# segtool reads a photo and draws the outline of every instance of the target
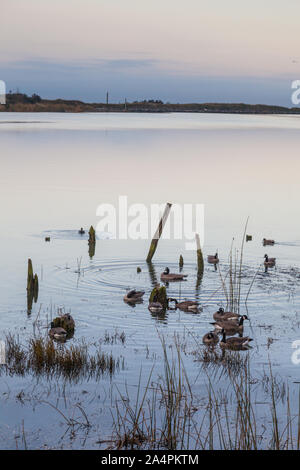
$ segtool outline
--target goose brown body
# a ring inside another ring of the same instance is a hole
[[[225,312],[223,308],[220,308],[218,311],[213,314],[213,317],[215,321],[231,321],[238,322],[238,320],[240,317],[240,315],[236,313],[232,312]]]
[[[214,254],[216,255],[208,255],[207,259],[208,263],[212,264],[216,264],[219,263],[218,253]]]
[[[145,293],[146,292],[142,291],[130,290],[124,297],[124,301],[128,303],[135,303],[142,302],[143,300],[142,298]]]
[[[164,271],[161,275],[160,277],[161,281],[177,281],[182,280],[188,276],[185,274],[174,273],[170,273],[170,271],[168,267],[166,267]]]
[[[244,337],[232,337],[226,338],[226,333],[224,329],[222,331],[222,338],[220,342],[220,346],[222,349],[239,350],[247,350],[248,348],[249,342],[253,341],[253,339],[248,336]]]
[[[198,310],[198,302],[194,301],[185,301],[179,302],[175,299],[173,298],[169,298],[168,300],[168,304],[170,300],[171,301],[175,302],[175,309],[177,309],[177,308],[183,311],[187,312],[191,311],[192,312],[197,312]]]
[[[243,332],[244,326],[244,320],[246,320],[249,318],[245,315],[241,316],[238,323],[228,320],[230,321],[220,321],[212,323],[211,324],[215,327],[215,331],[219,331],[219,332],[223,330],[225,331],[226,335],[233,335],[237,333],[241,334]]]
[[[267,254],[264,256],[265,262],[264,260],[264,265],[267,267],[272,267],[274,266],[276,262],[276,258],[269,258]]]
[[[265,239],[264,237],[263,242],[263,244],[264,246],[269,245],[274,245],[275,243],[275,241],[271,239]]]

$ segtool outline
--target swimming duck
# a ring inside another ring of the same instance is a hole
[[[208,255],[207,259],[208,263],[213,264],[218,264],[219,262],[218,253],[214,254],[216,255]]]
[[[174,273],[170,273],[170,271],[168,267],[166,267],[164,271],[161,275],[160,279],[163,281],[175,281],[182,280],[188,276],[184,274]]]
[[[54,326],[54,322],[51,322],[51,328],[49,331],[49,336],[56,339],[65,339],[67,335],[67,333],[65,329],[61,327],[56,327]]]
[[[219,321],[233,321],[237,322],[240,316],[239,314],[232,312],[225,312],[223,308],[219,308],[219,310],[213,314],[213,316],[214,320]]]
[[[130,303],[135,303],[142,302],[143,300],[142,298],[145,293],[146,292],[142,291],[130,290],[124,297],[124,301]]]
[[[237,333],[242,333],[243,331],[244,325],[243,327],[244,320],[248,320],[248,316],[244,315],[242,316],[241,316],[238,323],[235,323],[235,322],[231,320],[225,321],[220,321],[212,323],[211,324],[215,327],[215,331],[221,331],[224,329],[226,334],[229,335],[233,335]]]
[[[275,243],[275,241],[271,239],[269,239],[263,238],[263,244],[264,246],[269,245],[274,245]]]
[[[265,259],[264,264],[267,267],[272,267],[274,266],[276,262],[276,258],[269,258],[267,254],[265,254],[264,259]]]
[[[203,336],[202,341],[205,344],[209,346],[213,346],[217,344],[219,340],[218,336],[217,334],[213,332],[208,332],[210,333],[207,333]]]
[[[253,339],[248,337],[249,336],[243,337],[234,337],[226,338],[226,334],[225,329],[222,329],[222,338],[220,342],[220,346],[222,349],[241,350],[247,350],[248,348],[249,342],[253,341]]]
[[[85,234],[85,230],[81,227],[81,229],[77,232],[82,235]]]
[[[170,300],[171,301],[175,302],[175,309],[177,309],[177,308],[183,311],[187,312],[191,311],[192,312],[197,312],[198,310],[198,302],[194,301],[185,301],[179,302],[174,298],[168,298],[168,305]]]

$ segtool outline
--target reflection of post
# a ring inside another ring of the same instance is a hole
[[[158,243],[159,238],[161,237],[164,226],[167,219],[169,215],[172,205],[171,203],[167,203],[164,212],[160,221],[157,229],[152,240],[148,254],[146,261],[150,263],[155,253]]]
[[[37,274],[33,275],[33,270],[32,263],[31,259],[28,259],[28,263],[27,284],[27,314],[31,314],[33,299],[35,303],[36,303],[38,299],[38,295],[39,287],[38,278]]]
[[[158,283],[157,277],[154,266],[152,262],[148,262],[147,264],[149,272],[150,278],[151,283],[154,288]]]

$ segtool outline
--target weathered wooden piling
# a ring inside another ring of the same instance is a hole
[[[94,229],[92,225],[89,230],[89,244],[92,243],[96,244],[96,234]]]
[[[96,233],[92,225],[89,230],[89,238],[88,242],[89,246],[89,255],[91,259],[95,254],[96,238]]]
[[[204,263],[203,256],[200,243],[200,239],[199,234],[196,234],[195,237],[196,241],[197,259],[197,275],[201,277],[203,276],[204,268]]]
[[[32,260],[30,259],[28,259],[28,266],[27,283],[27,291],[30,291],[30,293],[33,289],[33,273]]]
[[[159,222],[158,228],[157,229],[152,240],[146,261],[151,262],[157,248],[159,238],[161,237],[164,226],[167,219],[169,215],[172,205],[171,203],[167,203],[163,214]]]
[[[181,255],[180,254],[179,261],[179,267],[182,268],[184,264],[183,256]]]
[[[157,302],[161,303],[164,309],[167,309],[168,306],[167,295],[166,287],[164,286],[160,286],[159,284],[155,286],[150,295],[149,302],[149,303],[153,302]]]

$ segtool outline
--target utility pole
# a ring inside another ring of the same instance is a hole
[[[106,105],[108,105],[109,99],[109,94],[107,90],[106,97]]]

